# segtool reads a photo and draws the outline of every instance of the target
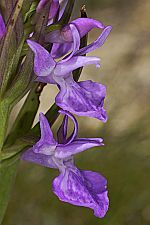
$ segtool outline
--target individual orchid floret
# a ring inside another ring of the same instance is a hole
[[[62,201],[67,202],[74,205],[88,207],[94,210],[94,215],[100,218],[104,216],[108,209],[109,200],[107,194],[107,182],[105,178],[101,175],[95,172],[89,171],[83,171],[76,168],[74,164],[73,155],[88,149],[95,146],[99,146],[103,145],[101,138],[77,138],[78,129],[78,125],[76,119],[69,113],[65,111],[60,110],[60,114],[61,113],[65,115],[62,123],[57,133],[57,142],[54,138],[48,122],[46,118],[43,114],[40,114],[40,119],[41,137],[39,141],[30,149],[23,153],[22,159],[42,165],[46,167],[59,169],[60,175],[54,179],[52,186],[53,191],[58,197]],[[74,124],[74,130],[72,134],[67,138],[68,117],[72,120]]]
[[[98,48],[103,45],[103,44],[107,38],[112,28],[111,26],[105,26],[100,22],[96,20],[89,18],[79,18],[75,20],[74,20],[60,30],[57,30],[49,33],[46,37],[46,41],[53,43],[53,48],[52,46],[51,54],[53,58],[57,58],[61,57],[66,54],[71,50],[73,51],[74,41],[77,42],[85,35],[94,28],[98,28],[98,29],[102,30],[102,32],[96,40],[87,46],[82,49],[78,52],[76,52],[76,55],[83,55],[92,51]],[[73,37],[76,36],[76,38]]]
[[[71,54],[65,58],[56,63],[47,50],[37,43],[28,39],[28,44],[34,53],[35,54],[34,63],[34,71],[37,76],[37,80],[44,83],[50,83],[57,84],[60,90],[59,94],[56,97],[56,104],[63,109],[73,113],[80,116],[85,116],[97,118],[106,123],[107,118],[106,111],[103,109],[106,92],[105,86],[91,81],[87,81],[76,83],[70,74],[72,71],[80,67],[85,66],[91,64],[95,64],[98,68],[100,59],[96,57],[76,56]],[[79,43],[77,43],[75,48],[79,48]]]
[[[0,16],[0,40],[5,36],[6,32],[6,27],[3,19],[1,13]]]

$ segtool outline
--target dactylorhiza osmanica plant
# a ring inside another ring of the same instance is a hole
[[[60,200],[74,205],[92,208],[95,216],[100,218],[104,217],[108,209],[109,205],[107,182],[106,178],[97,172],[82,170],[75,166],[74,155],[82,152],[93,147],[104,145],[102,138],[82,138],[78,137],[78,123],[75,116],[90,117],[95,118],[102,122],[107,122],[107,114],[104,108],[104,102],[106,95],[106,89],[105,85],[90,80],[78,81],[83,67],[94,63],[98,69],[100,66],[100,61],[99,57],[91,56],[87,56],[87,54],[101,47],[109,36],[112,26],[106,26],[101,22],[87,17],[85,6],[81,7],[80,17],[70,21],[75,1],[76,0],[36,0],[32,1],[20,0],[2,0],[0,3],[0,203],[0,222],[2,221],[7,205],[11,188],[17,169],[17,165],[20,159],[39,164],[42,166],[59,170],[60,174],[52,181],[52,191],[57,195]],[[45,115],[41,112],[39,116],[39,121],[33,128],[33,122],[40,104],[40,95],[47,84],[57,85],[58,91],[55,97],[55,102],[48,110]],[[11,111],[14,107],[26,94],[26,99],[13,124],[12,128],[8,130],[8,122]],[[64,117],[57,131],[57,141],[53,136],[51,127],[55,122],[60,114]],[[87,36],[95,27],[100,31],[99,37],[88,45]],[[68,118],[74,123],[74,130],[68,138]]]

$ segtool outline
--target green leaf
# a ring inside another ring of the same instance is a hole
[[[11,146],[5,145],[2,152],[1,152],[0,156],[1,164],[9,162],[6,160],[8,160],[16,156],[19,156],[21,152],[27,148],[30,148],[31,147],[36,143],[37,139],[35,136],[29,136],[31,137],[27,136],[29,137],[26,136],[26,138],[23,138],[17,139],[15,143]]]
[[[10,19],[10,21],[7,29],[7,33],[5,37],[3,47],[1,52],[0,63],[0,77],[2,77],[3,78],[1,88],[1,97],[5,91],[5,89],[7,86],[8,77],[6,80],[5,77],[5,76],[7,72],[7,68],[10,67],[12,60],[12,58],[14,54],[17,49],[17,39],[19,38],[18,35],[20,36],[21,31],[19,27],[19,29],[15,34],[14,30],[15,31],[14,29],[18,22],[20,23],[20,27],[21,25],[19,18],[20,12],[23,4],[23,0],[18,0],[18,1],[15,8],[13,13]]]
[[[4,142],[6,132],[8,120],[11,109],[10,106],[6,100],[0,100],[0,152],[1,152]]]
[[[37,2],[32,2],[32,5],[30,2],[30,5],[28,3],[24,4],[24,6],[25,4],[24,9],[26,5],[27,6],[29,7],[30,6],[30,8],[28,8],[28,10],[23,9],[25,10],[23,11],[27,11],[23,14],[25,14],[24,17],[24,23],[26,23],[28,19],[30,19],[36,11],[36,9],[38,2],[36,1]]]
[[[37,140],[33,138],[31,139],[18,139],[16,143],[11,147],[6,148],[3,150],[5,151],[0,153],[0,225],[2,221],[8,204],[12,188],[15,181],[16,174],[17,172],[17,168],[19,161],[21,152],[26,148],[28,147],[28,148],[32,146],[36,141]]]
[[[5,164],[0,164],[0,225],[2,221],[7,207],[11,192],[15,179],[17,170],[17,166],[19,161],[18,158],[11,158],[13,159],[9,160],[9,163]]]
[[[14,53],[7,68],[6,67],[5,73],[3,77],[3,84],[1,88],[1,91],[4,92],[4,90],[8,89],[9,87],[9,85],[11,85],[13,80],[15,79],[17,69],[18,65],[20,62],[20,58],[21,54],[25,39],[23,38],[19,45],[17,50]]]
[[[12,145],[15,141],[17,139],[27,134],[31,128],[36,115],[37,111],[39,107],[40,102],[39,98],[41,93],[43,89],[46,84],[36,83],[35,83],[33,87],[29,93],[18,115],[16,121],[15,121],[10,133],[9,134],[6,140],[6,145]]]

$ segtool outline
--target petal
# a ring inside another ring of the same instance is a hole
[[[61,0],[60,5],[59,17],[58,20],[60,20],[63,15],[64,12],[68,2],[68,0]]]
[[[40,113],[39,117],[40,123],[41,135],[41,139],[46,140],[51,143],[55,144],[56,142],[53,136],[53,134],[49,125],[48,121],[44,115],[43,113]]]
[[[104,217],[104,216],[108,209],[108,202],[107,191],[101,192],[98,195],[94,190],[94,188],[89,188],[94,186],[92,182],[91,184],[91,180],[81,172],[75,168],[66,168],[66,170],[62,172],[59,176],[54,179],[53,184],[53,191],[58,197],[61,201],[67,202],[74,205],[88,207],[94,210],[94,214],[99,218]],[[101,186],[101,183],[97,185]]]
[[[72,21],[71,24],[74,24],[77,28],[79,32],[80,36],[81,39],[84,35],[85,35],[91,30],[94,28],[104,29],[105,27],[102,23],[96,20],[89,18],[79,18],[77,19]]]
[[[37,76],[41,76],[44,77],[50,75],[50,74],[54,68],[56,64],[52,57],[50,56],[49,52],[45,49],[39,44],[33,41],[29,40],[27,40],[27,42],[30,48],[31,48],[35,55],[34,60],[34,71]]]
[[[57,167],[53,161],[51,156],[48,156],[43,154],[35,153],[31,147],[30,149],[29,149],[22,154],[21,159],[24,160],[38,164],[39,164],[45,167],[53,168],[57,168]]]
[[[41,11],[42,9],[43,11],[44,6],[50,1],[48,0],[40,0],[40,1],[36,9],[36,10],[39,14]]]
[[[106,94],[106,89],[104,85],[94,82],[90,81],[85,81],[77,83],[73,81],[72,77],[68,77],[68,78],[64,80],[64,83],[60,83],[60,91],[56,97],[55,101],[58,106],[64,110],[69,111],[69,112],[80,116],[84,116],[93,117],[98,119],[104,122],[106,122],[107,118],[107,116],[106,112],[103,107],[104,103],[104,99]]]
[[[49,17],[49,19],[52,19],[53,18],[57,15],[59,8],[60,5],[58,0],[52,0],[50,8]]]
[[[46,34],[45,38],[46,42],[55,43],[53,44],[60,43],[65,43],[65,41],[64,41],[62,36],[61,35],[61,31],[59,30],[55,30],[51,32],[50,32],[47,34]],[[57,48],[55,47],[53,51],[55,52],[58,47]],[[51,52],[52,58],[53,56]],[[63,51],[63,48],[62,49]]]
[[[0,13],[0,40],[3,38],[6,33],[6,29],[4,21]]]
[[[64,158],[69,157],[76,154],[84,151],[93,147],[98,146],[102,146],[103,144],[103,139],[99,138],[81,138],[77,139],[68,144],[64,145],[57,145],[57,147],[55,153],[55,157],[63,159],[61,158]]]
[[[57,0],[52,0],[50,7],[49,18],[50,19],[51,19],[57,14],[59,7],[59,1]],[[36,9],[37,12],[40,13],[48,2],[50,1],[48,0],[40,0],[40,1]]]
[[[70,51],[72,51],[69,55],[64,58],[61,62],[62,63],[69,60],[74,54],[75,52],[79,50],[80,44],[80,36],[78,31],[75,25],[72,24],[65,26],[59,34],[58,30],[56,34],[56,31],[50,33],[47,38],[50,42],[54,43],[53,47],[52,48],[52,52],[51,50],[52,57],[57,58],[61,57],[68,53]],[[56,42],[60,42],[61,43],[56,43]],[[57,34],[57,39],[56,37]]]
[[[77,121],[73,115],[68,112],[63,110],[59,110],[60,113],[65,115],[71,119],[74,125],[74,128],[72,133],[68,139],[67,137],[66,144],[68,144],[72,143],[72,141],[77,137],[78,129],[78,125]]]
[[[98,38],[96,39],[98,40],[96,40],[87,46],[83,48],[82,48],[75,53],[76,56],[83,55],[95,50],[103,45],[109,34],[112,28],[111,26],[107,26],[102,32]]]
[[[80,171],[84,177],[87,182],[87,184],[85,184],[89,187],[88,188],[92,189],[95,193],[99,194],[105,191],[106,191],[107,187],[107,181],[105,177],[104,177],[100,174],[96,172],[88,171],[80,170]]]
[[[81,67],[92,64],[94,64],[98,67],[99,67],[99,63],[100,59],[96,57],[76,56],[78,57],[73,57],[67,61],[63,62],[61,61],[58,63],[57,64],[55,70],[54,69],[55,76],[64,76],[64,77],[70,73],[74,70]]]
[[[70,51],[71,51],[73,47],[73,43],[69,42],[67,44],[67,42],[65,43],[54,43],[52,47],[51,54],[51,56],[55,59],[59,58],[65,55]]]
[[[42,76],[44,77],[40,76],[37,76],[36,81],[39,82],[53,84],[58,84],[56,82],[51,75],[47,76]]]
[[[99,204],[94,209],[94,212],[95,216],[100,217],[104,217],[107,211],[108,211],[109,203],[107,187],[107,181],[105,177],[104,177],[100,174],[96,172],[80,170],[81,173],[84,178],[86,185],[90,191],[91,189],[97,196],[97,200]],[[101,206],[101,211],[98,206],[99,205]]]
[[[33,146],[33,150],[35,153],[39,153],[47,155],[52,155],[54,153],[57,143],[54,138],[48,122],[45,116],[41,113],[40,114],[40,122],[41,136],[40,140]]]
[[[68,119],[67,115],[66,117],[65,115],[62,123],[57,132],[57,135],[58,143],[62,143],[62,144],[66,142],[67,134]]]
[[[65,115],[62,123],[59,129],[58,130],[57,134],[58,142],[60,145],[60,147],[62,143],[62,146],[66,146],[63,144],[69,144],[77,137],[78,129],[78,125],[77,121],[74,116],[69,113],[69,112],[61,110],[59,110],[59,114],[60,113]],[[74,128],[72,133],[67,139],[67,134],[68,120],[68,116],[71,119],[74,125]]]
[[[73,38],[72,39],[73,42],[72,47],[72,52],[61,61],[61,63],[62,63],[69,60],[70,59],[71,59],[75,52],[79,50],[80,44],[80,36],[78,31],[76,27],[72,24],[69,25],[71,33],[71,34]]]

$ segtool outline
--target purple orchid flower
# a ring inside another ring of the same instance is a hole
[[[0,16],[0,40],[5,36],[6,32],[6,27],[3,19],[1,13]]]
[[[42,165],[46,167],[59,169],[60,175],[54,179],[52,186],[53,191],[58,197],[62,201],[67,202],[74,205],[88,207],[94,210],[94,215],[100,218],[104,216],[108,209],[109,200],[107,194],[107,182],[105,178],[101,175],[95,172],[89,171],[85,171],[77,169],[74,164],[73,159],[73,155],[88,149],[95,146],[99,146],[103,145],[101,138],[77,138],[78,126],[76,119],[69,113],[65,111],[60,110],[60,113],[65,115],[62,124],[59,129],[57,135],[58,141],[55,140],[46,117],[41,113],[40,118],[41,138],[32,148],[23,153],[22,159]],[[72,134],[67,139],[67,135],[68,117],[72,120],[74,124],[74,130]]]
[[[56,97],[56,104],[61,108],[68,111],[80,116],[84,116],[93,117],[105,122],[107,121],[107,116],[106,112],[104,108],[104,100],[106,93],[106,89],[104,85],[90,81],[85,81],[76,83],[73,79],[70,73],[77,68],[91,64],[95,64],[98,68],[100,59],[96,57],[90,57],[84,56],[76,53],[82,51],[83,54],[91,48],[90,45],[84,50],[78,50],[80,45],[80,38],[78,32],[76,32],[76,28],[72,25],[70,25],[73,34],[74,42],[73,52],[63,59],[57,62],[52,58],[50,53],[40,45],[34,41],[28,40],[28,44],[34,53],[35,54],[34,63],[34,73],[38,76],[37,80],[44,83],[48,83],[57,84],[60,90],[60,91]],[[102,44],[107,35],[106,34],[104,39],[102,34],[101,44]],[[104,31],[107,33],[111,32],[109,28],[106,28],[109,29]],[[100,43],[96,45],[100,45]]]
[[[53,46],[51,52],[51,56],[54,58],[59,58],[71,51],[74,53],[74,46],[76,42],[80,42],[80,39],[84,36],[90,31],[94,28],[98,28],[98,29],[102,30],[102,32],[98,38],[92,43],[85,47],[75,53],[75,55],[83,55],[92,51],[98,48],[103,45],[104,42],[107,38],[112,28],[111,26],[105,26],[100,22],[96,20],[89,18],[76,18],[78,19],[74,20],[60,30],[52,31],[54,32],[49,32],[46,37],[46,41],[49,42],[53,43]]]

